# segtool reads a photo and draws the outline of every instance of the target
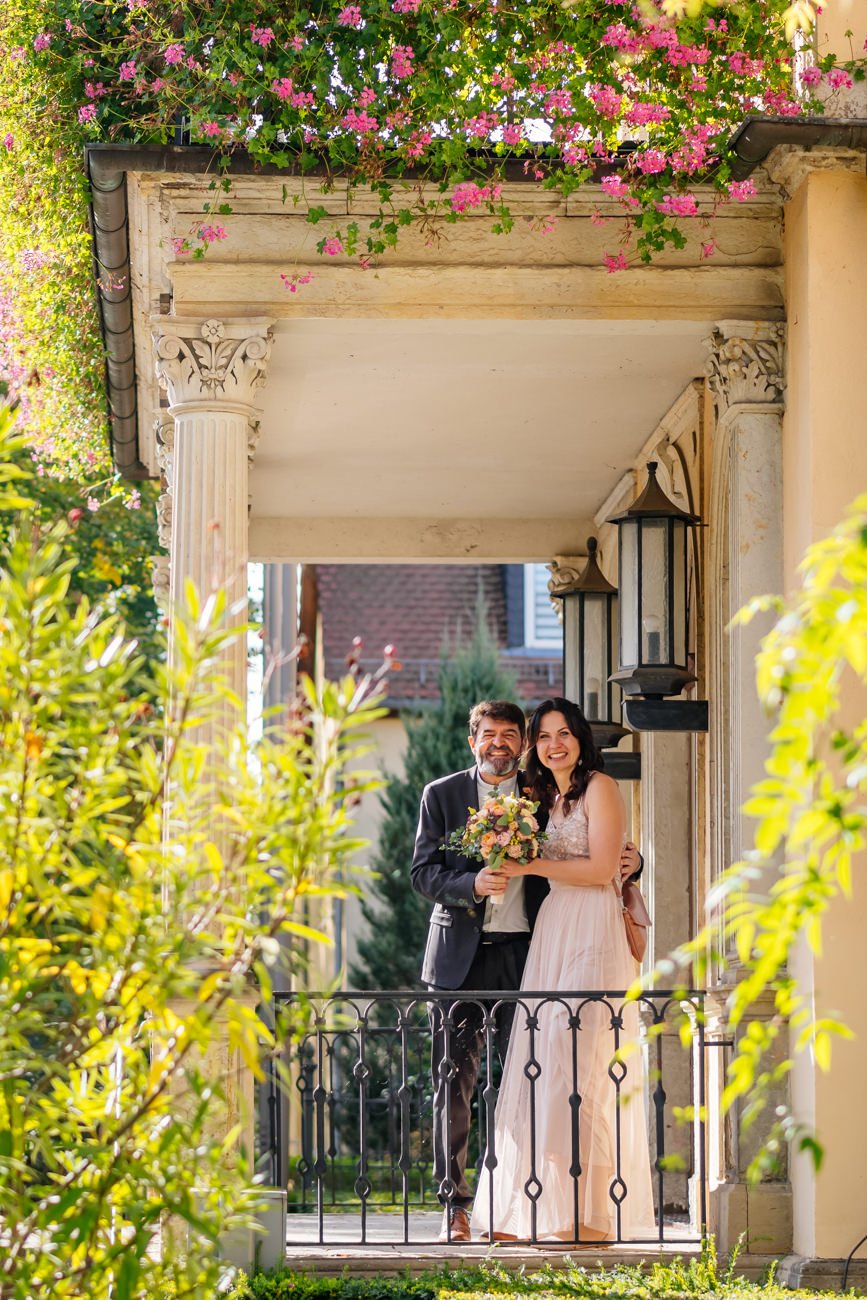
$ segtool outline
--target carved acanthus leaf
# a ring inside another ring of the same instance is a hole
[[[751,335],[730,333],[719,328],[715,329],[708,342],[711,354],[707,367],[709,382],[715,396],[718,414],[730,407],[743,404],[776,404],[781,402],[785,388],[784,356],[785,346],[785,327],[781,324],[759,325]]]
[[[267,320],[250,320],[190,322],[172,318],[157,318],[154,336],[157,375],[161,385],[168,393],[170,406],[174,408],[189,403],[213,402],[217,407],[224,403],[253,407],[255,392],[265,381],[273,340]]]

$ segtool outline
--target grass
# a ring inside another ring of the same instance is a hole
[[[766,1279],[758,1282],[748,1281],[736,1275],[736,1253],[722,1266],[711,1244],[700,1257],[653,1264],[647,1269],[633,1265],[604,1270],[588,1270],[576,1265],[557,1270],[546,1267],[535,1273],[511,1272],[491,1261],[479,1267],[442,1269],[414,1277],[326,1277],[284,1270],[240,1279],[227,1300],[498,1300],[502,1296],[527,1297],[536,1300],[564,1300],[568,1298],[622,1300],[686,1300],[690,1297],[717,1297],[722,1300],[807,1300],[811,1297],[838,1295],[834,1292],[793,1292],[775,1282],[771,1263]]]

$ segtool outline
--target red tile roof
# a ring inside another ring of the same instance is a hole
[[[316,565],[319,610],[322,618],[326,676],[335,677],[345,670],[345,660],[355,636],[363,638],[362,665],[375,670],[382,661],[383,647],[392,643],[403,668],[391,676],[388,704],[397,708],[436,698],[440,656],[443,645],[466,639],[472,634],[480,595],[484,598],[493,635],[502,648],[501,661],[518,680],[518,698],[529,705],[562,689],[562,666],[559,654],[508,649],[504,565],[353,565]]]

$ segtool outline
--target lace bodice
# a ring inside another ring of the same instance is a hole
[[[571,859],[590,856],[588,822],[583,799],[570,809],[569,814],[564,818],[561,813],[559,804],[553,809],[548,822],[548,837],[542,849],[542,856],[554,859]]]

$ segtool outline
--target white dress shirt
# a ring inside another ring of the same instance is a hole
[[[524,877],[515,877],[508,882],[500,903],[494,904],[490,896],[485,899],[485,915],[482,929],[500,933],[529,933],[529,928],[524,897]],[[517,774],[503,780],[497,784],[490,784],[477,773],[477,785],[479,808],[487,799],[497,795],[514,795],[517,791]]]

